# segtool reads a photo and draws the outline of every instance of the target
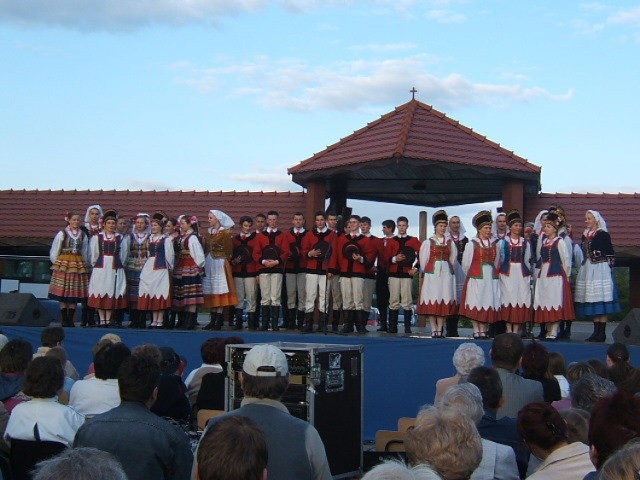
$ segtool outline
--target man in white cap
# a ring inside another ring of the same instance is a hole
[[[240,378],[244,397],[240,408],[211,419],[207,428],[224,418],[234,415],[239,415],[247,417],[254,421],[265,435],[268,449],[268,467],[269,477],[281,480],[328,480],[332,478],[324,446],[316,429],[310,424],[291,415],[280,399],[289,385],[289,372],[286,356],[280,349],[272,345],[265,344],[255,346],[246,354]],[[196,479],[195,473],[197,469],[197,464],[192,473],[192,479]]]

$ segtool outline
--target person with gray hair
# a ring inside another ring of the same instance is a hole
[[[482,439],[482,448],[483,452],[481,462],[471,476],[471,480],[500,480],[505,479],[516,480],[520,478],[519,472],[514,451],[511,447],[488,440]],[[464,383],[454,386],[447,390],[437,407],[442,410],[456,412],[469,418],[477,426],[482,419],[484,412],[482,394],[476,385],[469,383]]]
[[[55,457],[38,463],[34,472],[33,480],[127,480],[127,477],[120,463],[109,453],[93,448],[76,448],[67,449]]]
[[[459,383],[464,378],[468,375],[470,371],[479,366],[485,365],[485,356],[484,352],[476,343],[466,342],[461,344],[455,351],[453,355],[453,364],[456,370],[456,375],[438,380],[436,384],[436,393],[434,403],[438,403],[442,396],[448,388]]]
[[[613,382],[598,375],[589,373],[584,375],[576,384],[571,386],[571,399],[572,407],[582,409],[590,413],[597,401],[603,398],[615,394],[617,390]]]
[[[363,476],[361,480],[443,480],[429,465],[418,465],[411,467],[400,461],[392,460],[387,460],[373,468]]]

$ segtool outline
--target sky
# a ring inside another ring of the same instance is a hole
[[[609,2],[469,0],[0,0],[0,189],[75,189],[301,191],[285,171],[411,99],[410,89],[417,88],[416,97],[542,168],[542,192],[637,192],[640,181],[639,87],[640,83],[640,2]],[[410,221],[418,207],[376,206],[374,220],[409,213]],[[481,207],[476,205],[451,208],[467,218]],[[361,214],[375,210],[366,202],[348,202]]]

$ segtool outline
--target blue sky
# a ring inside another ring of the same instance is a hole
[[[76,189],[301,190],[287,178],[285,170],[409,100],[409,89],[418,88],[417,98],[542,167],[543,192],[637,192],[640,178],[639,158],[640,10],[639,2],[604,2],[481,0],[375,0],[0,0],[0,188]]]

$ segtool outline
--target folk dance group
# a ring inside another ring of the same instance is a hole
[[[51,248],[52,274],[49,297],[60,302],[62,324],[71,327],[78,302],[86,305],[82,325],[91,325],[95,309],[101,326],[121,326],[124,311],[128,309],[132,328],[145,328],[149,311],[152,328],[196,328],[198,307],[210,310],[210,322],[203,328],[221,330],[225,308],[231,310],[230,327],[242,329],[245,310],[249,330],[279,330],[280,306],[284,303],[284,328],[313,331],[315,310],[319,310],[318,331],[339,331],[339,319],[344,315],[343,333],[365,333],[375,291],[380,311],[380,331],[397,333],[401,308],[405,333],[411,333],[413,277],[422,274],[417,313],[428,317],[433,338],[448,336],[457,336],[458,315],[471,319],[474,339],[487,339],[490,326],[504,321],[507,331],[518,333],[530,320],[542,325],[544,339],[568,338],[576,310],[580,316],[594,317],[594,333],[587,341],[604,341],[607,315],[620,310],[612,274],[614,252],[605,222],[597,211],[586,211],[581,248],[571,242],[562,209],[555,206],[540,213],[530,233],[517,210],[499,214],[494,225],[490,211],[479,212],[472,220],[478,234],[469,240],[460,219],[441,210],[432,215],[434,234],[423,242],[407,234],[407,217],[383,221],[383,238],[371,235],[371,219],[353,214],[345,224],[345,231],[337,231],[337,215],[320,211],[315,214],[313,228],[307,231],[303,214],[295,213],[290,229],[278,228],[279,216],[276,211],[239,218],[240,233],[233,234],[234,221],[221,210],[208,211],[208,228],[200,233],[196,216],[183,215],[173,220],[163,213],[136,215],[131,233],[128,219],[119,218],[117,212],[94,205],[88,208],[82,225],[79,213],[71,212],[66,216],[67,227],[56,235]],[[573,295],[570,283],[572,265],[579,267]]]

